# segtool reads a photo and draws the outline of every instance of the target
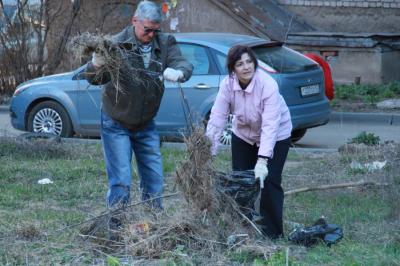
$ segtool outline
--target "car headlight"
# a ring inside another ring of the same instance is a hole
[[[19,86],[21,87],[17,87],[13,94],[13,97],[18,95],[29,88],[29,86]]]

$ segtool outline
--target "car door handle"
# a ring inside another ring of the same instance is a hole
[[[211,87],[203,83],[200,83],[195,86],[197,89],[208,89]]]

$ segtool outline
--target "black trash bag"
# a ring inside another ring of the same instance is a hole
[[[239,206],[245,209],[245,215],[249,214],[254,208],[254,204],[258,196],[260,189],[258,180],[255,179],[253,171],[247,170],[249,171],[235,171],[229,174],[223,173],[217,173],[217,187],[219,191],[233,198]]]
[[[315,222],[313,226],[307,227],[302,227],[294,229],[288,236],[288,240],[293,242],[297,244],[303,245],[309,247],[315,244],[320,240],[323,240],[326,245],[330,246],[338,242],[343,236],[343,231],[341,227],[335,224],[328,224],[324,218],[320,218]]]

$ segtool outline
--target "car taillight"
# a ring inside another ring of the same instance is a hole
[[[320,65],[323,71],[324,75],[325,94],[330,101],[334,98],[334,86],[330,67],[328,63],[320,56],[316,54],[310,53],[306,53],[303,55],[314,61]]]

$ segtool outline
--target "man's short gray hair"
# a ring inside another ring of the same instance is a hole
[[[150,1],[144,0],[139,3],[134,14],[134,16],[140,20],[149,20],[152,22],[157,23],[161,23],[162,21],[162,16],[160,7],[155,3]]]

